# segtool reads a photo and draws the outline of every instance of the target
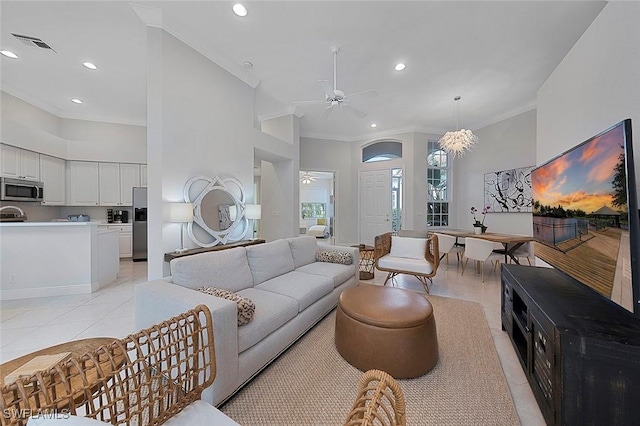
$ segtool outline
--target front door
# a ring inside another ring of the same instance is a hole
[[[391,223],[390,219],[391,209],[391,204],[390,187],[391,177],[389,168],[383,170],[361,171],[359,184],[360,204],[360,242],[365,244],[372,245],[374,241],[375,236],[391,231]]]

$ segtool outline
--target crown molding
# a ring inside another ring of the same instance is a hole
[[[410,133],[424,133],[436,135],[440,135],[445,134],[446,130],[414,126],[403,127],[373,131],[369,133],[360,135],[353,137],[346,137],[338,135],[334,135],[325,133],[311,133],[309,132],[301,133],[300,137],[317,139],[330,140],[349,142],[356,142],[369,141],[396,136],[401,134]]]
[[[147,124],[146,121],[139,121],[127,119],[121,117],[115,116],[107,117],[101,114],[99,118],[86,114],[63,114],[58,116],[61,118],[66,119],[89,121],[104,123],[116,124],[146,127]]]
[[[130,5],[139,18],[143,21],[145,25],[157,28],[163,28],[163,12],[161,9],[149,6],[145,6],[131,3]]]
[[[60,117],[61,115],[61,110],[47,102],[21,90],[11,84],[6,82],[2,82],[2,86],[1,90],[8,94],[13,96],[39,108],[55,116]]]
[[[304,114],[295,113],[295,109],[292,105],[283,109],[280,109],[273,112],[262,114],[257,115],[257,119],[260,121],[264,121],[283,117],[293,115],[299,118],[303,118]]]
[[[163,15],[163,11],[157,8],[132,4],[131,6],[145,25],[162,29],[207,58],[248,85],[255,89],[259,85],[260,80],[240,65],[231,60],[225,55],[212,47],[186,25],[174,22],[169,22],[171,17]]]
[[[490,120],[486,122],[482,123],[472,130],[475,131],[514,117],[537,108],[537,101],[532,101],[532,102],[510,110],[496,117],[494,117]]]

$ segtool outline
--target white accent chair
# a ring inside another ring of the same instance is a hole
[[[464,252],[464,247],[460,245],[456,245],[457,237],[449,235],[438,233],[434,233],[438,238],[439,243],[440,259],[446,258],[446,265],[445,270],[448,270],[449,258],[449,253],[455,253],[457,259],[460,263],[462,253]]]
[[[374,250],[375,268],[384,272],[388,272],[384,285],[390,280],[395,284],[395,277],[399,274],[407,274],[415,276],[422,284],[426,292],[429,292],[429,283],[436,274],[440,258],[438,242],[438,236],[432,235],[428,238],[394,236],[389,232],[384,234],[376,236],[374,240]]]
[[[465,248],[463,256],[464,256],[465,260],[462,266],[462,274],[463,276],[468,260],[471,259],[480,263],[482,282],[484,282],[484,264],[486,260],[490,260],[493,266],[492,272],[493,270],[494,272],[501,259],[504,260],[504,254],[494,253],[493,251],[495,247],[494,242],[471,237],[465,237]]]

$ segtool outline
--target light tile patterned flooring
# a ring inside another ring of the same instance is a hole
[[[120,264],[119,278],[113,283],[92,294],[6,301],[0,302],[0,363],[30,352],[66,341],[84,338],[105,336],[122,337],[135,331],[134,326],[134,288],[137,283],[146,281],[148,263],[123,260]],[[456,259],[451,259],[447,271],[443,263],[431,287],[431,294],[474,301],[483,305],[488,322],[521,422],[523,426],[537,426],[545,423],[508,337],[501,329],[500,316],[500,281],[499,272],[490,273],[490,263],[485,264],[485,283],[469,264],[462,277]],[[422,291],[422,285],[412,276],[399,276],[397,282],[399,287]],[[381,285],[384,281],[384,275],[377,270],[375,278],[369,282]]]

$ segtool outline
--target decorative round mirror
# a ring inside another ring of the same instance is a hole
[[[245,196],[239,181],[233,178],[222,179],[218,177],[212,178],[204,176],[192,177],[185,185],[184,192],[184,200],[194,204],[194,220],[187,225],[187,231],[190,238],[201,247],[209,247],[241,240],[245,237],[249,229],[249,224],[244,215]]]

